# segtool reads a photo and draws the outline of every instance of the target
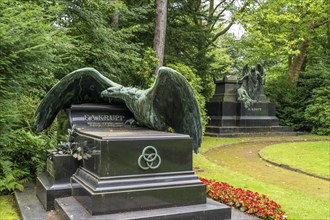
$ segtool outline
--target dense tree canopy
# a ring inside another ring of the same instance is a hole
[[[314,43],[315,39],[320,33],[319,29],[327,28],[329,21],[330,3],[325,0],[302,0],[293,0],[289,1],[285,0],[268,0],[266,1],[256,2],[250,5],[248,12],[243,15],[242,22],[247,31],[249,40],[251,45],[256,48],[256,53],[261,57],[265,56],[271,58],[275,58],[274,62],[278,62],[278,58],[287,60],[288,72],[289,79],[295,84],[299,79],[299,75],[306,62],[310,45]]]

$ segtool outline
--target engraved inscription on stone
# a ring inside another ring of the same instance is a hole
[[[47,169],[46,167],[48,173],[49,173],[50,176],[55,177],[55,171],[53,166],[53,162],[49,159],[47,159],[47,167],[46,165]]]
[[[263,109],[261,108],[255,108],[251,107],[253,108],[248,108],[249,111],[261,111]]]
[[[85,114],[84,117],[84,121],[91,127],[122,127],[124,124],[125,120],[125,116],[121,115],[116,115],[98,114]]]

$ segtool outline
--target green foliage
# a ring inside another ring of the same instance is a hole
[[[265,92],[276,105],[278,116],[282,125],[286,125],[294,127],[296,130],[312,132],[318,134],[329,135],[329,107],[329,98],[327,90],[330,84],[329,79],[329,69],[330,65],[329,61],[330,53],[330,25],[326,26],[323,26],[317,29],[309,48],[309,53],[307,61],[304,65],[297,85],[290,83],[286,73],[287,65],[282,63],[274,64],[268,63],[269,67],[267,71],[267,76]]]
[[[14,196],[10,195],[6,195],[4,196],[0,196],[0,215],[2,219],[9,220],[19,220],[20,218],[18,211],[17,213],[16,205],[15,201]]]
[[[2,160],[0,162],[0,171],[1,176],[0,181],[0,190],[3,194],[4,193],[18,189],[22,191],[24,188],[22,184],[21,185],[21,180],[25,178],[29,173],[28,171],[20,169],[21,168],[14,163],[10,161],[10,158],[7,158],[3,156],[1,156]]]
[[[10,135],[8,133],[6,138],[0,147],[1,166],[0,167],[0,191],[11,191],[15,189],[23,190],[21,183],[32,179],[36,173],[40,172],[44,169],[45,141],[42,137],[37,137],[30,132],[23,129],[18,129],[13,131]]]
[[[305,115],[306,120],[310,125],[312,130],[310,130],[314,133],[322,135],[330,135],[330,92],[329,94],[330,88],[330,83],[327,84],[329,85],[322,87],[313,90],[313,94],[310,103],[306,108]]]
[[[196,70],[195,71],[189,67],[183,64],[177,63],[174,64],[168,64],[168,67],[170,67],[174,69],[180,73],[185,77],[192,87],[195,93],[199,106],[202,119],[202,122],[203,132],[205,131],[205,127],[209,119],[209,118],[206,113],[205,102],[206,104],[204,96],[203,97],[201,93],[202,89],[201,84],[201,80],[195,72]]]
[[[165,65],[176,63],[180,63],[193,69],[195,74],[201,79],[200,83],[202,88],[200,92],[205,98],[207,100],[212,97],[214,90],[213,75],[216,71],[209,65],[215,60],[214,55],[210,52],[212,47],[208,45],[212,36],[211,32],[207,31],[200,21],[207,16],[207,13],[199,1],[192,1],[194,0],[184,1],[179,0],[174,3],[169,4],[167,29],[165,53]]]
[[[301,113],[303,112],[301,108],[305,108],[304,97],[300,97],[297,90],[298,90],[288,79],[287,75],[279,73],[277,77],[270,81],[266,81],[267,83],[265,87],[265,93],[275,105],[276,107],[276,113],[280,121],[280,125],[287,126],[291,126],[298,131],[302,127],[298,127],[301,121]]]
[[[31,97],[22,95],[18,97],[20,99],[11,99],[6,109],[9,115],[15,119],[15,122],[6,121],[0,122],[3,124],[2,131],[5,132],[0,138],[0,191],[7,192],[16,189],[22,190],[23,188],[22,183],[33,179],[37,173],[39,173],[44,169],[45,161],[45,152],[52,141],[53,136],[47,136],[46,131],[42,136],[37,136],[31,132],[33,121],[33,115],[36,105],[36,100]],[[10,130],[3,130],[6,126]],[[4,112],[1,112],[2,117]]]
[[[1,134],[5,134],[6,134],[11,131],[11,126],[16,123],[17,123],[18,119],[17,115],[18,113],[15,104],[9,99],[14,96],[12,92],[10,92],[10,87],[6,85],[5,84],[3,79],[2,81],[0,77],[0,99],[1,103],[0,108],[0,130]],[[1,135],[0,138],[0,147],[2,144],[2,140],[3,136]],[[12,108],[8,107],[10,106],[14,107]]]
[[[330,74],[329,70],[330,68],[330,21],[328,25],[318,29],[317,34],[313,39],[314,44],[311,44],[309,54],[308,61],[304,70],[306,75],[308,76],[307,82],[312,85],[305,89],[311,92],[311,97],[308,101],[304,116],[307,122],[310,126],[313,133],[325,135],[330,135],[330,96],[329,94],[330,82],[329,78]]]
[[[105,1],[101,0],[95,1],[86,0],[78,1],[65,1],[67,9],[64,11],[62,16],[67,18],[60,24],[69,29],[69,35],[76,39],[75,46],[77,55],[81,61],[81,65],[94,67],[102,73],[113,80],[123,84],[130,84],[130,76],[138,71],[141,65],[141,56],[144,52],[143,48],[133,42],[134,37],[133,33],[136,29],[136,27],[122,27],[114,28],[112,24],[111,15],[116,11],[125,10],[125,4],[120,4],[116,1]]]
[[[65,30],[56,27],[54,22],[50,22],[57,18],[55,16],[61,9],[61,5],[46,3],[42,7],[34,3],[18,1],[7,1],[1,0],[0,31],[0,71],[2,76],[5,76],[6,84],[11,84],[16,87],[15,93],[19,87],[23,87],[37,95],[42,95],[47,87],[55,82],[51,70],[56,70],[61,68],[65,65],[60,62],[63,57],[62,53],[68,46],[70,38],[65,35]]]
[[[302,73],[302,74],[297,86],[296,86],[289,81],[286,74],[277,73],[275,78],[271,73],[270,80],[268,80],[265,88],[265,92],[270,99],[275,104],[277,111],[277,115],[280,120],[280,124],[293,127],[296,130],[311,132],[312,131],[319,134],[327,134],[328,122],[327,118],[329,118],[329,96],[326,90],[329,86],[329,81],[327,80],[328,72],[320,72],[306,73]]]
[[[137,87],[141,89],[145,89],[151,87],[156,77],[155,72],[154,74],[155,69],[159,62],[157,58],[154,57],[155,50],[148,48],[145,52],[143,57],[141,66],[139,70],[135,74],[131,74],[130,77],[130,81],[132,86]]]
[[[210,63],[210,68],[211,74],[213,79],[218,79],[226,75],[232,75],[233,73],[232,67],[233,68],[234,66],[237,59],[238,61],[237,57],[232,57],[232,52],[233,45],[238,42],[237,41],[235,42],[230,34],[229,34],[219,38],[216,42],[216,47],[212,48],[213,49],[208,52],[208,56],[211,56],[214,60],[214,61]]]
[[[328,16],[329,4],[327,4],[325,0],[312,1],[314,0],[297,1],[293,0],[289,1],[285,0],[267,0],[269,1],[257,2],[251,4],[241,21],[248,33],[249,39],[251,44],[257,51],[265,54],[267,58],[272,57],[281,56],[281,59],[285,58],[289,55],[295,55],[299,54],[299,44],[304,39],[310,39],[315,34],[315,30],[327,22]]]
[[[74,131],[76,130],[75,129],[74,125],[72,129],[68,129],[68,133],[67,135],[66,142],[62,142],[62,141],[57,145],[56,149],[57,150],[52,152],[53,154],[66,155],[71,155],[78,160],[86,159],[86,160],[90,158],[92,153],[92,149],[96,148],[94,147],[96,146],[90,146],[86,143],[88,142],[83,142],[79,145],[77,141],[76,143],[76,139],[78,135]]]
[[[0,0],[1,13],[0,16],[0,71],[1,75],[0,84],[0,130],[1,134],[0,139],[0,191],[11,191],[15,189],[22,189],[22,182],[32,179],[36,173],[43,169],[45,150],[50,139],[44,136],[37,137],[32,133],[33,127],[33,115],[40,96],[48,90],[49,86],[55,83],[54,72],[66,69],[66,64],[61,62],[69,52],[65,53],[68,49],[72,39],[66,35],[65,29],[59,28],[55,23],[58,12],[62,10],[61,6],[55,3],[44,1],[33,2],[19,1],[10,1]]]

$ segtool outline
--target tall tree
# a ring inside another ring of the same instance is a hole
[[[250,1],[246,1],[241,5],[236,4],[237,0],[227,1],[213,1],[191,0],[178,0],[169,2],[168,13],[167,47],[165,49],[165,63],[181,63],[192,68],[196,74],[200,77],[203,89],[201,91],[204,96],[208,99],[213,95],[213,79],[221,76],[221,71],[227,68],[222,65],[212,65],[217,62],[223,62],[218,60],[222,56],[214,55],[215,48],[221,48],[218,44],[235,22],[236,22],[239,15],[243,13]],[[218,52],[223,51],[222,49],[219,49]],[[225,15],[230,12],[229,16]],[[226,61],[226,65],[230,63]]]
[[[209,39],[209,44],[213,44],[219,37],[225,35],[234,24],[237,23],[239,17],[243,15],[246,9],[253,1],[249,0],[241,1],[237,0],[223,1],[219,1],[209,0],[208,9],[208,15],[206,21],[206,29],[214,34],[210,40]]]
[[[252,43],[255,48],[260,48],[260,50],[267,51],[270,56],[275,56],[283,58],[286,57],[287,63],[287,72],[290,80],[295,84],[298,82],[300,73],[306,61],[306,58],[308,54],[308,49],[315,34],[317,29],[329,23],[329,17],[330,5],[327,0],[302,0],[304,1],[293,0],[289,1],[285,0],[269,0],[259,2],[250,7],[249,13],[243,19],[244,26],[251,37]]]
[[[155,55],[156,57],[159,61],[159,65],[158,67],[163,65],[165,46],[166,31],[167,19],[167,0],[156,0],[156,16],[157,14],[156,22],[154,39],[153,43],[153,47],[155,51]]]
[[[70,30],[69,34],[77,39],[75,51],[82,66],[91,66],[97,69],[111,78],[124,84],[128,84],[130,80],[130,75],[138,71],[141,65],[143,50],[140,46],[132,41],[134,29],[130,26],[122,29],[121,22],[117,23],[116,17],[120,7],[126,7],[119,1],[95,0],[85,0],[75,1],[65,0],[68,9],[63,13],[66,19],[63,19],[62,25]],[[123,23],[125,18],[118,14],[122,19]],[[112,16],[115,14],[115,18]]]

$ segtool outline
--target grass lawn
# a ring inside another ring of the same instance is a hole
[[[260,155],[267,160],[275,162],[279,164],[283,164],[288,165],[293,168],[297,168],[306,172],[314,174],[323,177],[330,178],[330,141],[321,141],[319,142],[305,142],[285,143],[277,144],[269,146],[260,151]]]
[[[235,141],[242,142],[242,139],[237,139],[231,142],[231,138],[216,138],[206,137],[203,144],[200,154],[194,156],[194,166],[199,167],[201,171],[197,172],[197,175],[209,179],[214,179],[221,182],[226,182],[236,187],[240,187],[244,189],[248,189],[254,191],[267,195],[271,199],[280,204],[288,217],[288,219],[330,219],[330,205],[329,200],[330,194],[326,199],[321,197],[308,194],[298,190],[284,188],[277,185],[268,183],[257,178],[247,175],[243,172],[230,169],[225,166],[221,166],[208,160],[203,154],[205,152],[211,149],[213,144],[213,146],[226,145]],[[243,141],[249,141],[254,138],[250,138]],[[300,136],[301,140],[307,137]],[[233,159],[236,155],[231,155]],[[244,167],[244,164],[240,165]],[[248,170],[248,167],[244,168]]]
[[[20,218],[17,210],[16,209],[15,201],[13,196],[11,195],[3,195],[5,196],[0,196],[0,219],[9,220],[19,220]]]

